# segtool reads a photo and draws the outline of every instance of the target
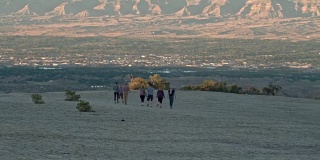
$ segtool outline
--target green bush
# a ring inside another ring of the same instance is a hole
[[[242,88],[237,85],[238,84],[234,84],[228,87],[227,88],[227,92],[230,93],[235,93],[239,94],[242,93]]]
[[[278,85],[269,84],[269,86],[268,87],[264,87],[262,91],[263,94],[267,95],[271,95],[275,96],[280,90],[281,92],[282,87]]]
[[[222,92],[228,92],[228,90],[227,83],[223,81],[219,82],[217,82],[213,80],[204,80],[201,84],[197,85],[191,85],[185,86],[181,89],[186,90],[196,90],[205,91]],[[236,87],[240,90],[242,89],[240,87]]]
[[[185,86],[184,87],[183,85],[182,90],[195,90],[194,87],[195,86],[187,85]]]
[[[259,89],[258,89],[254,87],[250,87],[250,88],[244,90],[244,92],[245,94],[258,95],[262,94]]]
[[[65,101],[77,101],[82,97],[79,95],[77,95],[75,91],[66,90],[65,93],[65,97],[66,95]]]
[[[43,99],[42,100],[42,95],[38,94],[33,94],[31,95],[32,101],[36,104],[44,104],[45,103]]]
[[[214,91],[214,90],[218,84],[216,81],[210,80],[204,80],[198,87],[201,89],[199,90],[206,91]]]
[[[92,112],[93,111],[92,108],[93,107],[89,104],[90,103],[82,100],[81,99],[78,103],[76,108],[81,112]]]

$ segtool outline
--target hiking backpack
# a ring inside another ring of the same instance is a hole
[[[157,97],[163,97],[163,91],[162,90],[160,91],[157,92]]]
[[[145,95],[145,90],[144,89],[140,89],[140,95]]]

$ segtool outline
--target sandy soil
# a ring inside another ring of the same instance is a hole
[[[112,98],[112,92],[90,92],[78,92],[84,101],[89,101],[95,112],[85,113],[79,112],[76,108],[77,102],[70,102],[64,101],[64,93],[41,93],[46,104],[33,104],[29,93],[0,93],[0,160],[39,159],[102,159],[171,159],[175,160],[184,159],[291,159],[320,159],[320,100],[298,99],[281,97],[242,95],[206,92],[192,92],[178,91],[173,110],[168,109],[168,99],[164,100],[164,108],[140,106],[138,95],[136,91],[130,93],[128,105],[121,104],[114,104]]]

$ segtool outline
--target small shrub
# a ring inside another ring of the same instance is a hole
[[[155,89],[159,89],[159,88],[167,90],[168,88],[169,90],[169,84],[166,79],[165,79],[159,76],[161,75],[158,74],[154,74],[154,75],[149,77],[150,81],[154,87]]]
[[[250,88],[244,90],[244,93],[247,94],[256,95],[260,95],[261,94],[260,90],[254,87],[250,87]]]
[[[36,104],[44,104],[45,103],[43,99],[42,100],[42,95],[38,94],[33,94],[31,95],[32,101]]]
[[[230,93],[236,93],[240,94],[242,92],[242,88],[237,85],[238,84],[234,84],[228,87],[227,88],[227,92]]]
[[[148,81],[140,77],[135,77],[137,78],[133,78],[131,82],[130,81],[129,86],[130,90],[135,90],[139,89],[143,86],[146,88],[150,87],[149,86],[148,82],[146,82]]]
[[[280,90],[281,92],[282,87],[278,85],[274,85],[270,84],[269,85],[268,87],[264,87],[262,91],[263,94],[267,95],[271,95],[275,96]]]
[[[77,95],[75,91],[66,90],[65,93],[65,97],[66,95],[65,101],[77,101],[82,97],[79,95]]]
[[[92,106],[88,103],[90,102],[87,102],[82,100],[81,99],[78,103],[76,108],[81,112],[92,112]]]

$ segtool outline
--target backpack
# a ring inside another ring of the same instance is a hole
[[[163,91],[161,90],[160,89],[157,93],[157,97],[163,97]]]
[[[117,85],[113,87],[113,89],[116,93],[117,92],[119,91],[119,86]]]
[[[140,89],[140,95],[145,95],[145,90],[144,89]]]

